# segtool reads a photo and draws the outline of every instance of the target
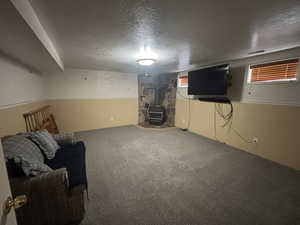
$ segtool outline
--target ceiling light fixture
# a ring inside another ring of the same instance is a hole
[[[139,65],[144,66],[150,66],[157,62],[157,55],[153,52],[149,46],[145,46],[141,48],[139,53],[136,58],[137,59],[136,61]]]
[[[141,59],[138,59],[136,62],[141,65],[144,66],[148,66],[152,65],[157,61],[155,59],[149,58],[145,58]]]

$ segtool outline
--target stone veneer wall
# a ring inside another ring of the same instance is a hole
[[[175,126],[175,106],[176,102],[177,80],[177,74],[162,74],[158,75],[147,75],[149,76],[141,75],[138,76],[138,82],[139,104],[139,125],[144,125],[147,119],[147,108],[144,106],[148,104],[150,105],[154,105],[157,103],[163,106],[166,110],[167,119],[163,126],[171,127]],[[155,91],[158,91],[157,95],[158,99],[155,99]]]

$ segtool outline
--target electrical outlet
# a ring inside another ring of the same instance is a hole
[[[254,143],[258,143],[258,138],[257,137],[253,137],[252,142]]]

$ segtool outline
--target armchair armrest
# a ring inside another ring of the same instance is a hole
[[[32,193],[37,194],[37,192],[47,192],[47,190],[52,189],[52,191],[67,190],[69,185],[68,178],[68,174],[66,168],[62,168],[60,169],[54,170],[48,173],[45,173],[38,176],[30,177],[20,177],[11,179],[10,181],[13,191],[14,192],[18,192],[17,194],[22,194],[21,191],[24,194],[28,194]]]
[[[10,180],[13,196],[21,195],[22,194],[27,196],[28,202],[25,206],[17,210],[16,213],[19,224],[53,224],[65,224],[67,218],[65,218],[65,214],[68,214],[69,210],[69,203],[68,174],[66,168],[61,168],[48,173],[42,174],[38,176],[32,177],[23,177],[15,178]]]

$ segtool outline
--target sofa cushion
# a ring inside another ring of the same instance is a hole
[[[56,151],[60,148],[58,144],[50,133],[46,130],[38,130],[40,131],[31,132],[27,134],[33,139],[35,143],[37,143],[44,153],[45,155],[48,159],[52,159],[55,157]]]
[[[56,142],[60,145],[75,144],[77,142],[75,137],[74,134],[75,133],[61,133],[57,134],[52,134],[52,135]]]
[[[53,171],[48,166],[44,164],[44,158],[38,147],[34,143],[28,139],[23,135],[16,135],[8,138],[3,141],[3,151],[6,159],[13,159],[16,164],[21,167],[23,171],[27,176],[32,175],[37,175],[41,173]]]
[[[66,168],[68,172],[70,187],[71,188],[72,188],[83,183],[86,187],[87,185],[86,164],[85,159],[85,147],[83,142],[78,142],[74,144],[64,145],[56,152],[55,158],[51,159],[46,159],[45,162],[49,167],[53,169]]]

